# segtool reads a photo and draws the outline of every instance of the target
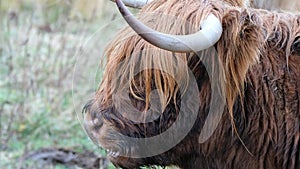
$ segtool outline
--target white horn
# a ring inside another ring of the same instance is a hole
[[[121,0],[116,0],[119,10],[124,18],[134,31],[145,40],[153,45],[158,47],[169,51],[180,52],[193,52],[191,51],[197,52],[208,48],[214,45],[220,38],[222,34],[222,25],[218,18],[215,15],[211,14],[201,23],[201,30],[196,33],[188,35],[172,35],[161,33],[150,28],[145,25],[135,18],[125,6]]]
[[[125,5],[133,8],[138,8],[140,9],[147,4],[153,1],[154,0],[122,0]],[[110,0],[114,2],[117,0]]]

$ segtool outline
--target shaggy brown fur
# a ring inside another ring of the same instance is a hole
[[[192,53],[173,53],[156,48],[143,40],[128,27],[122,30],[108,46],[106,51],[107,61],[103,80],[94,100],[88,103],[84,109],[86,113],[86,128],[88,133],[95,142],[108,149],[115,148],[121,148],[128,144],[132,145],[132,149],[140,149],[132,143],[123,142],[122,135],[112,135],[111,127],[123,134],[133,137],[149,137],[160,134],[170,127],[176,119],[180,109],[180,96],[184,95],[190,79],[188,69],[192,70],[193,74],[197,81],[200,107],[198,117],[190,133],[176,146],[163,154],[146,158],[110,157],[113,163],[124,168],[136,168],[146,165],[176,165],[182,168],[251,169],[263,168],[270,169],[287,168],[294,169],[300,168],[300,97],[300,16],[295,14],[270,12],[263,10],[243,8],[243,1],[236,1],[227,3],[218,1],[196,0],[187,1],[183,0],[171,1],[158,0],[143,8],[139,17],[142,21],[156,30],[172,34],[190,34],[198,30],[200,21],[212,13],[221,19],[224,31],[221,38],[215,46],[219,56],[213,58],[211,50],[201,52],[199,57]],[[218,78],[221,82],[220,93],[225,93],[226,105],[221,121],[214,133],[205,143],[199,144],[198,139],[210,108],[211,96],[211,81],[203,62],[212,63],[212,72],[218,72]],[[129,93],[132,105],[141,111],[141,119],[147,119],[146,110],[150,108],[151,91],[156,89],[162,92],[159,98],[161,109],[159,118],[152,122],[138,123],[122,117],[128,113],[125,108],[122,113],[115,109],[125,103],[114,103],[113,97],[118,88],[126,85],[130,77]],[[169,16],[177,16],[179,20],[172,20]],[[143,69],[156,65],[158,69]],[[220,68],[224,68],[224,73],[220,73]],[[145,70],[135,75],[137,70]]]

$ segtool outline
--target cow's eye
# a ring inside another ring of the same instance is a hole
[[[300,55],[300,36],[298,37],[296,37],[292,45],[292,52],[295,54]]]

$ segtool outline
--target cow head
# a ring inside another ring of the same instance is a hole
[[[222,129],[216,127],[220,124],[234,124],[233,104],[237,101],[237,97],[242,96],[245,76],[249,68],[258,61],[260,52],[266,37],[266,32],[263,28],[263,23],[258,14],[260,12],[266,14],[267,10],[256,12],[246,7],[253,2],[242,0],[213,1],[203,0],[182,0],[170,1],[160,0],[151,2],[141,9],[139,20],[133,17],[121,1],[117,0],[118,6],[122,14],[131,27],[124,27],[107,47],[105,53],[107,62],[103,79],[94,99],[85,106],[85,127],[88,134],[95,143],[106,149],[112,162],[116,165],[125,168],[135,168],[145,165],[177,165],[188,168],[189,164],[185,160],[197,159],[207,153],[203,146],[209,138],[210,145],[216,142]],[[143,2],[138,5],[132,2],[131,6],[142,6]],[[225,116],[229,118],[221,118]]]

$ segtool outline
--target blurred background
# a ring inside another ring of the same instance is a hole
[[[47,168],[114,168],[105,157],[105,152],[92,143],[86,135],[81,125],[81,110],[84,105],[93,95],[100,81],[102,71],[99,66],[104,47],[109,41],[124,24],[120,17],[115,4],[107,0],[0,0],[0,141],[0,169]]]

